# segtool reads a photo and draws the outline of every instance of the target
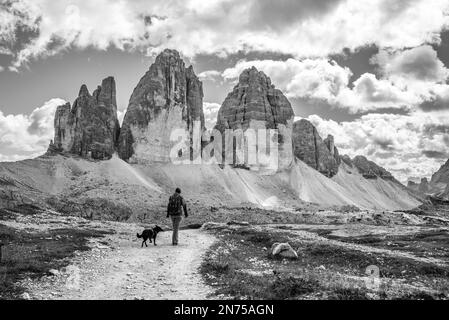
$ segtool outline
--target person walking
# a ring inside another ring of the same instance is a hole
[[[188,217],[187,207],[184,199],[181,195],[181,189],[177,187],[175,193],[169,198],[169,202],[167,208],[167,218],[171,218],[173,226],[172,245],[178,245],[178,237],[179,227],[182,220],[182,215],[183,211],[186,218]]]

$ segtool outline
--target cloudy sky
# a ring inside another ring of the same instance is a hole
[[[354,156],[361,153],[388,169],[404,183],[408,178],[429,177],[449,156],[449,0],[217,0],[89,0],[0,0],[0,161],[12,161],[36,156],[43,153],[53,135],[53,116],[56,106],[66,101],[73,102],[83,82],[93,91],[102,78],[111,75],[116,77],[120,115],[126,110],[128,100],[134,87],[153,61],[156,54],[165,48],[178,49],[204,82],[205,96],[204,108],[209,126],[215,121],[218,108],[243,69],[254,66],[268,74],[275,85],[283,91],[292,103],[297,117],[307,118],[315,124],[322,135],[333,134],[341,152]]]

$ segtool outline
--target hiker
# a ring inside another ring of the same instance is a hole
[[[175,193],[171,196],[170,196],[168,205],[167,210],[167,218],[171,218],[173,225],[172,245],[178,245],[178,233],[180,224],[182,220],[182,210],[186,218],[188,217],[187,207],[185,201],[181,195],[181,189],[177,187]]]

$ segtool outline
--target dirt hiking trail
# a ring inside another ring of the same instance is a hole
[[[34,280],[29,279],[28,283],[24,283],[31,299],[120,300],[132,300],[139,299],[152,300],[175,299],[202,299],[211,298],[212,289],[204,284],[198,270],[202,260],[202,256],[215,240],[213,236],[199,230],[180,230],[180,245],[175,247],[171,245],[171,231],[159,233],[156,246],[148,242],[148,247],[141,248],[141,239],[135,238],[136,226],[105,238],[91,240],[92,251],[78,252],[69,266],[60,270],[54,270],[54,275]]]

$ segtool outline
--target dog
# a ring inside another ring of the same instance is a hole
[[[157,234],[164,231],[162,228],[156,225],[155,227],[151,229],[147,229],[143,231],[141,235],[140,236],[137,232],[137,238],[143,238],[142,244],[141,248],[145,244],[146,247],[148,247],[147,242],[147,240],[149,240],[151,244],[153,241],[154,246],[157,246],[156,241]]]

